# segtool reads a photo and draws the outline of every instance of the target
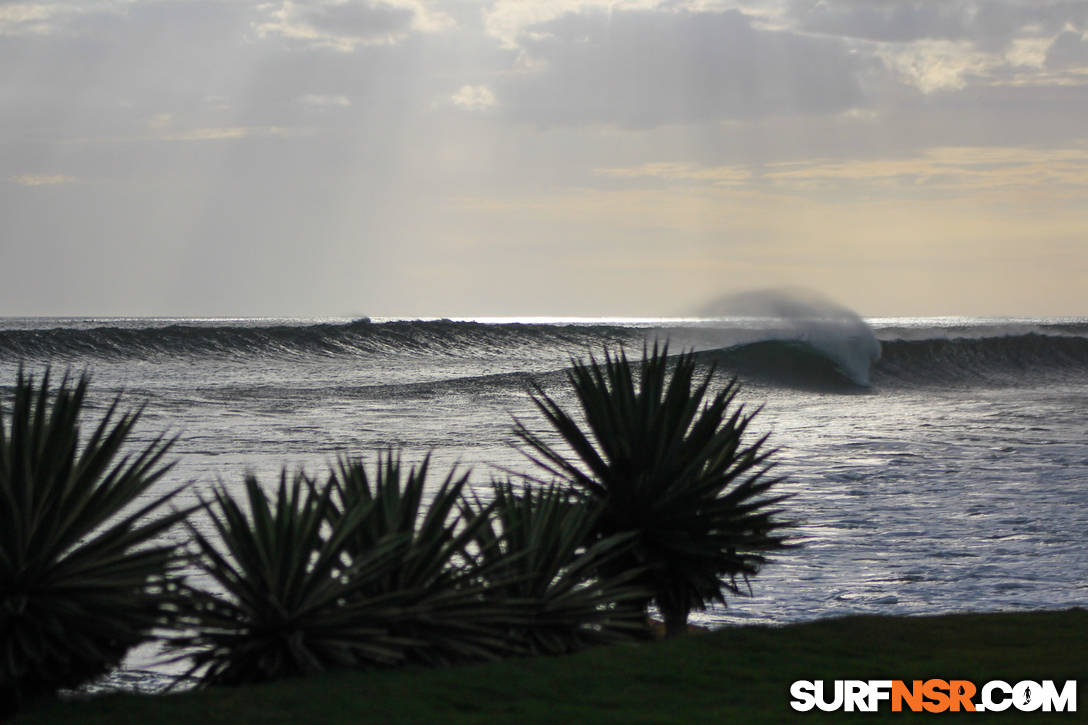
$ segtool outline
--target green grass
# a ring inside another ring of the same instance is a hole
[[[1059,612],[964,614],[919,618],[887,617],[852,617],[779,627],[745,626],[652,643],[603,647],[568,656],[528,658],[485,665],[435,669],[411,668],[373,673],[341,673],[264,685],[157,696],[113,695],[82,701],[48,703],[24,714],[16,723],[134,723],[202,725],[256,723],[519,723],[729,723],[929,721],[935,715],[900,713],[794,713],[789,707],[788,685],[796,679],[969,679],[980,685],[987,680],[1080,679],[1078,713],[945,713],[938,721],[967,718],[970,723],[1088,722],[1084,685],[1088,680],[1088,611],[1077,609]]]

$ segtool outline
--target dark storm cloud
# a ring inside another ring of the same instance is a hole
[[[868,40],[892,42],[906,42],[925,39],[970,40],[984,45],[1003,43],[1028,29],[1035,35],[1048,35],[1058,32],[1068,23],[1082,25],[1088,21],[1088,3],[1068,0],[913,0],[795,0],[790,6],[789,15],[799,28],[808,31]]]
[[[864,104],[861,76],[880,67],[878,61],[861,59],[837,41],[753,28],[749,18],[736,10],[719,13],[617,11],[569,14],[557,20],[532,27],[520,44],[529,59],[528,70],[510,76],[500,92],[500,100],[516,118],[546,125],[572,125],[597,122],[614,123],[629,127],[648,127],[671,123],[693,123],[724,119],[749,119],[784,113],[834,113]]]

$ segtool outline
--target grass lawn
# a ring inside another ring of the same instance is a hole
[[[961,614],[919,618],[887,617],[851,617],[778,627],[745,626],[688,636],[677,640],[602,648],[569,656],[513,660],[494,664],[444,669],[409,669],[372,673],[341,673],[267,685],[157,696],[113,695],[82,701],[49,703],[23,714],[15,723],[136,723],[154,725],[393,723],[651,723],[910,722],[967,718],[970,723],[1088,722],[1088,610],[1002,614]],[[1078,680],[1078,713],[959,713],[931,714],[891,713],[886,702],[881,713],[796,713],[789,708],[789,684],[797,679],[969,679],[980,686],[988,680]]]

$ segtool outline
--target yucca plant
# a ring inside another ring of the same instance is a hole
[[[740,582],[755,574],[765,561],[764,552],[787,545],[782,530],[790,524],[778,518],[777,506],[786,496],[768,494],[781,478],[769,476],[771,450],[765,447],[767,435],[746,444],[742,442],[754,414],[734,405],[738,389],[735,378],[708,396],[715,377],[713,367],[701,382],[695,381],[696,359],[692,352],[669,358],[667,346],[654,345],[634,370],[622,349],[615,356],[606,350],[603,363],[574,361],[568,377],[585,418],[581,424],[538,386],[532,399],[570,451],[563,450],[516,420],[515,431],[530,459],[553,476],[563,478],[600,509],[596,537],[632,532],[635,536],[627,556],[605,570],[644,569],[638,580],[652,595],[670,636],[686,631],[688,614],[713,602],[725,603],[725,592],[741,593]]]
[[[404,539],[399,566],[389,570],[387,579],[371,582],[374,594],[404,588],[424,588],[457,572],[449,566],[472,534],[460,526],[461,512],[458,506],[468,479],[468,472],[458,475],[451,470],[428,499],[426,488],[430,464],[428,456],[417,466],[404,466],[399,455],[390,450],[378,456],[373,474],[369,473],[363,460],[347,457],[340,458],[330,473],[328,488],[333,494],[329,516],[336,522],[361,503],[370,510],[345,540],[346,549],[353,555],[363,554],[388,535],[400,535]]]
[[[399,601],[369,594],[369,585],[392,575],[397,563],[393,554],[402,541],[397,535],[382,537],[371,546],[348,557],[345,544],[374,506],[364,501],[346,507],[334,518],[331,487],[319,493],[312,480],[300,471],[291,476],[283,470],[273,499],[266,494],[253,474],[244,478],[245,506],[220,484],[203,507],[220,544],[190,524],[196,551],[193,564],[219,587],[218,593],[188,585],[183,623],[189,629],[169,643],[180,659],[191,658],[191,668],[185,677],[203,685],[234,685],[280,679],[347,667],[366,667],[401,663],[408,643],[391,631],[391,624],[404,614]]]
[[[448,475],[428,503],[425,494],[428,463],[405,470],[391,451],[369,476],[362,461],[341,459],[322,489],[301,471],[291,476],[283,470],[275,496],[268,496],[255,476],[245,478],[245,505],[220,484],[204,507],[219,544],[191,524],[197,568],[214,582],[218,592],[187,586],[183,623],[190,629],[170,642],[178,657],[192,659],[188,675],[202,685],[230,685],[278,679],[341,668],[377,668],[412,663],[440,664],[498,658],[521,651],[503,634],[525,614],[516,605],[486,597],[486,583],[472,556],[465,551],[477,528],[485,524],[487,511],[465,517],[458,504],[467,476]]]
[[[89,380],[84,373],[73,386],[67,374],[54,389],[47,370],[39,383],[19,370],[10,409],[0,405],[0,710],[9,713],[30,699],[80,685],[115,668],[129,649],[148,638],[153,628],[168,621],[174,609],[175,547],[160,538],[188,512],[163,510],[179,489],[156,494],[149,491],[174,465],[162,462],[173,441],[158,437],[135,452],[121,456],[126,442],[140,416],[140,410],[118,413],[119,399],[115,399],[84,442],[79,433]]]
[[[648,625],[641,605],[650,594],[631,582],[641,574],[639,570],[623,571],[610,578],[602,578],[599,572],[625,553],[634,534],[619,534],[592,542],[598,514],[596,508],[575,495],[568,487],[555,485],[517,488],[508,482],[493,482],[492,517],[475,535],[477,555],[484,561],[496,596],[526,603],[529,617],[511,636],[523,642],[526,650],[533,654],[562,654],[594,645],[645,638]],[[469,511],[481,511],[485,507],[477,499],[466,505]]]
[[[479,550],[472,552],[478,532],[488,525],[492,506],[470,509],[462,505],[468,474],[449,473],[433,491],[428,491],[429,456],[417,466],[403,467],[400,457],[390,450],[378,458],[372,476],[362,460],[342,458],[330,475],[329,488],[335,492],[330,523],[338,527],[343,516],[361,503],[370,509],[344,543],[350,557],[361,557],[386,538],[396,535],[400,542],[392,554],[395,563],[388,568],[386,576],[372,578],[361,591],[365,596],[392,598],[401,603],[407,613],[393,625],[393,631],[413,644],[405,650],[408,660],[432,665],[491,660],[523,652],[505,633],[527,618],[526,604],[493,596],[488,570],[492,560],[478,559]]]

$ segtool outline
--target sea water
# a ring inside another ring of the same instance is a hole
[[[535,382],[571,411],[577,407],[565,379],[571,361],[623,348],[637,359],[644,344],[668,340],[672,351],[696,349],[703,367],[716,366],[720,383],[735,373],[743,383],[739,401],[758,414],[750,427],[755,436],[769,431],[788,516],[797,520],[794,549],[779,553],[751,582],[751,594],[692,617],[711,628],[744,622],[779,623],[854,613],[909,614],[1059,608],[1088,605],[1088,319],[870,319],[859,325],[751,315],[687,320],[532,319],[528,320],[74,319],[0,318],[0,396],[9,397],[18,369],[91,372],[91,417],[99,415],[119,392],[130,406],[145,405],[134,441],[147,441],[163,431],[179,435],[173,451],[179,462],[161,487],[184,485],[190,501],[218,481],[232,488],[250,471],[271,486],[284,466],[320,474],[341,454],[373,459],[381,449],[397,448],[409,462],[431,454],[436,485],[449,467],[471,469],[473,485],[485,493],[490,481],[513,473],[538,473],[514,445],[513,419],[547,433],[529,395]]]

